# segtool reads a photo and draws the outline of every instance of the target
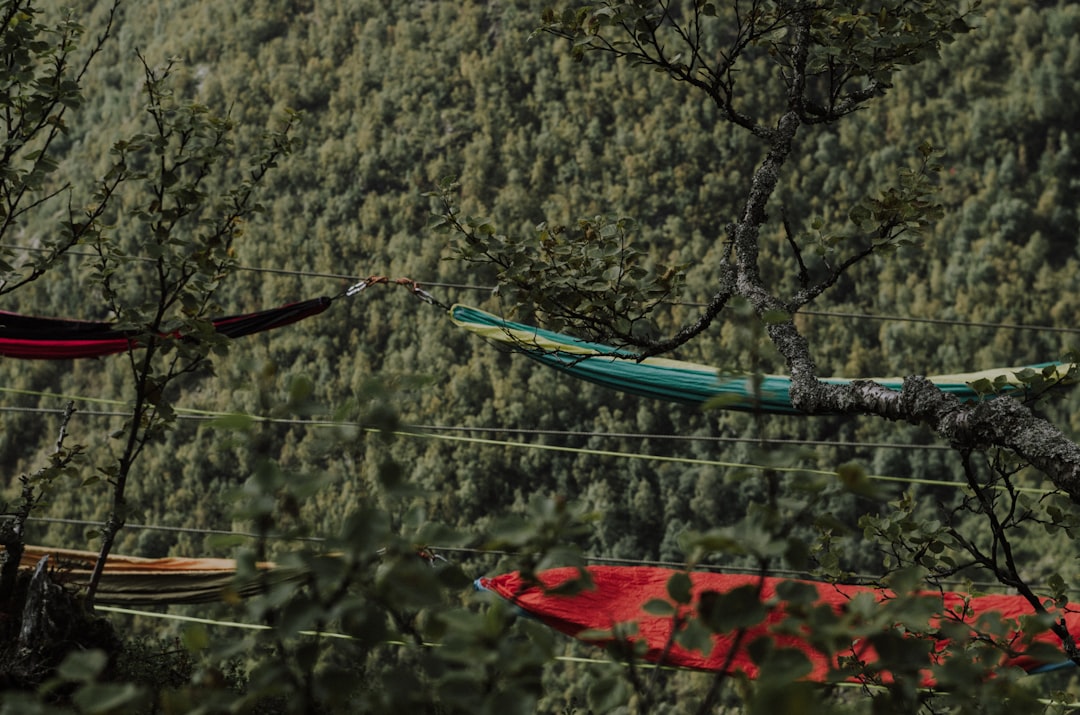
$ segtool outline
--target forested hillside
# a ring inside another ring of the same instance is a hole
[[[511,312],[491,267],[460,260],[451,236],[431,229],[440,181],[453,176],[462,215],[486,216],[501,232],[522,234],[601,215],[636,219],[632,240],[650,266],[687,265],[684,288],[654,314],[657,331],[669,331],[712,295],[727,225],[738,218],[762,151],[754,138],[724,122],[715,106],[670,77],[598,54],[575,61],[568,42],[539,32],[540,8],[530,2],[212,1],[121,3],[111,35],[82,81],[87,104],[68,118],[56,181],[74,186],[74,203],[90,202],[88,187],[108,168],[112,144],[144,128],[141,53],[151,67],[175,60],[171,91],[231,117],[239,157],[294,109],[301,114],[293,147],[257,190],[264,211],[245,224],[233,248],[237,267],[214,294],[214,314],[242,313],[341,291],[372,274],[414,280],[441,305],[430,305],[391,281],[336,300],[326,312],[284,328],[238,339],[212,365],[176,382],[176,424],[141,454],[127,490],[132,509],[113,551],[138,556],[234,556],[239,541],[215,532],[257,528],[236,511],[250,476],[273,468],[299,491],[280,521],[316,538],[340,533],[360,509],[385,509],[395,528],[408,529],[412,509],[465,535],[451,543],[426,543],[472,578],[520,567],[509,546],[487,554],[488,534],[539,496],[567,502],[590,518],[571,540],[588,559],[685,562],[685,535],[741,523],[751,505],[790,488],[793,503],[812,493],[819,522],[792,525],[811,558],[774,562],[775,572],[810,577],[816,568],[873,579],[897,563],[862,531],[860,516],[893,514],[904,493],[915,520],[942,520],[963,497],[960,459],[924,427],[866,417],[769,415],[708,409],[635,397],[577,381],[455,328],[443,307],[458,302],[534,324],[540,317]],[[762,244],[763,275],[780,285],[797,273],[785,227],[802,236],[844,231],[853,203],[892,184],[925,142],[943,149],[939,196],[945,212],[920,241],[859,263],[796,319],[823,374],[850,378],[954,373],[1056,361],[1078,344],[1080,192],[1076,83],[1080,73],[1080,7],[1072,3],[1002,0],[968,18],[975,29],[941,48],[940,59],[899,71],[886,94],[841,123],[807,127],[781,178]],[[19,495],[18,475],[35,471],[52,450],[65,395],[76,400],[68,437],[93,455],[85,470],[58,485],[30,525],[29,544],[97,549],[87,529],[109,513],[105,481],[93,484],[95,454],[108,455],[133,394],[124,356],[69,361],[0,360],[0,456],[8,501]],[[91,320],[110,319],[88,251],[77,245],[55,270],[3,299],[6,311]],[[709,331],[671,356],[728,372],[778,374],[786,370],[756,316],[735,306]],[[1080,578],[1076,543],[1063,533],[1032,526],[1013,542],[1013,555],[1031,584]],[[586,665],[554,661],[546,666],[541,706],[551,713],[583,708]],[[1080,432],[1076,393],[1064,391],[1036,408],[1073,438]],[[698,696],[701,675],[673,674],[656,708],[673,712]],[[866,472],[877,494],[868,498],[826,475],[851,462]],[[30,248],[55,219],[55,207],[22,225],[17,245]],[[114,616],[123,629],[156,635],[178,632],[172,623]],[[733,549],[708,561],[729,568],[758,566],[751,550]],[[137,246],[142,225],[116,211],[110,231]],[[238,619],[232,607],[172,607],[171,613]],[[973,578],[979,590],[1004,591],[985,571],[972,570],[944,583]],[[1012,483],[1049,492],[1051,485],[1032,470],[1019,470]],[[107,8],[98,5],[79,18],[91,36],[103,27]],[[739,81],[766,87],[767,68],[749,64]],[[559,640],[555,652],[600,657],[600,652]],[[399,657],[392,649],[372,655],[371,673]],[[974,514],[957,528],[975,538],[984,527]],[[296,542],[269,541],[267,557],[280,557]],[[210,627],[209,638],[226,643],[233,633]],[[762,93],[760,107],[784,100]]]

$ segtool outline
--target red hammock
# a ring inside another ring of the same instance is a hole
[[[796,649],[805,654],[812,666],[805,679],[820,682],[837,678],[838,656],[853,656],[872,666],[877,657],[869,638],[853,643],[847,651],[831,657],[800,636],[775,630],[787,617],[785,604],[777,597],[777,586],[790,579],[765,578],[759,600],[767,605],[765,621],[749,627],[739,642],[734,632],[713,635],[713,647],[708,655],[674,644],[665,655],[673,624],[672,616],[656,616],[643,610],[644,603],[657,598],[670,601],[666,587],[675,570],[649,567],[590,566],[586,569],[594,585],[573,595],[558,595],[549,591],[580,577],[578,568],[557,568],[540,573],[538,577],[546,589],[527,584],[517,572],[478,580],[478,587],[494,592],[551,627],[575,637],[587,631],[609,631],[619,623],[637,623],[632,640],[646,642],[645,659],[650,662],[710,671],[741,672],[754,679],[759,672],[746,647],[761,637],[770,638],[776,647]],[[999,621],[1012,621],[1033,614],[1030,605],[1020,596],[998,595],[968,597],[963,594],[927,592],[924,596],[940,600],[940,607],[934,607],[942,620],[962,618],[964,624],[972,624],[988,614]],[[725,593],[744,586],[757,587],[758,576],[691,572],[692,608],[697,608],[701,594],[707,591]],[[839,614],[856,594],[871,593],[879,603],[892,594],[872,587],[798,582],[815,587],[819,595],[814,606],[829,606]],[[1042,672],[1071,664],[1063,654],[1047,660],[1022,653],[1002,654],[1000,665],[1019,667],[1028,672]],[[1048,630],[1032,637],[1034,643],[1053,645],[1060,653],[1061,641]],[[936,660],[949,656],[950,641],[940,638],[932,644]],[[1066,620],[1070,633],[1080,634],[1080,613],[1057,614]],[[1021,648],[1022,635],[1013,624],[1008,631],[1013,648]],[[614,639],[588,639],[598,645],[609,645]],[[927,673],[922,684],[934,685]]]
[[[65,359],[95,357],[123,352],[138,345],[138,331],[117,330],[111,323],[34,317],[0,311],[0,355],[22,359]],[[324,312],[333,300],[325,296],[258,312],[217,318],[211,321],[218,333],[230,338],[235,338],[284,326]]]

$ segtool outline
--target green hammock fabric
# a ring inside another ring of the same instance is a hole
[[[637,361],[631,352],[510,321],[472,307],[456,304],[450,311],[452,322],[488,339],[507,345],[537,361],[582,379],[614,389],[646,397],[690,404],[702,404],[708,401],[723,409],[784,414],[803,414],[792,406],[789,395],[790,378],[782,375],[736,375],[703,365],[669,359],[652,357]],[[981,396],[968,384],[983,378],[991,380],[1004,374],[1013,385],[1020,385],[1012,375],[1023,368],[998,368],[979,372],[934,376],[928,378],[941,389],[964,400],[978,400]],[[891,389],[899,390],[904,379],[900,377],[866,378]],[[1069,367],[1059,363],[1045,363],[1028,367],[1039,370],[1052,366],[1060,368],[1052,373],[1062,377]],[[850,379],[831,377],[823,381],[839,384],[851,383]]]

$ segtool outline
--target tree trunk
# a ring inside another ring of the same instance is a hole
[[[57,667],[69,653],[77,650],[100,649],[112,656],[120,650],[121,643],[108,621],[95,617],[83,608],[79,596],[56,582],[49,568],[49,556],[44,556],[37,564],[32,574],[20,573],[17,578],[15,591],[7,607],[6,618],[0,621],[0,689],[34,689],[54,674]]]

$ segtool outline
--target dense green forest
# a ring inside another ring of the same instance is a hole
[[[490,265],[461,260],[452,236],[432,229],[440,181],[453,176],[462,215],[483,216],[508,235],[602,216],[634,218],[632,239],[647,266],[686,265],[683,289],[652,316],[658,332],[676,327],[713,293],[727,225],[738,218],[763,151],[755,138],[723,121],[716,107],[685,84],[598,52],[575,60],[568,41],[543,33],[536,2],[165,1],[120,3],[108,38],[81,81],[85,100],[51,150],[57,158],[56,186],[71,185],[71,203],[81,207],[111,163],[113,144],[147,128],[142,57],[151,68],[173,61],[170,91],[232,119],[235,150],[224,166],[236,172],[264,135],[298,111],[292,146],[256,189],[261,206],[231,247],[236,266],[213,293],[212,314],[242,313],[342,291],[366,276],[408,277],[436,299],[433,306],[393,283],[374,285],[295,325],[238,339],[207,368],[182,375],[170,387],[177,420],[139,456],[126,491],[131,511],[112,551],[136,556],[233,556],[251,551],[253,540],[221,532],[270,531],[348,542],[360,521],[387,518],[386,532],[434,550],[467,577],[447,590],[450,605],[481,613],[467,581],[527,565],[529,552],[555,547],[543,566],[579,554],[600,563],[686,562],[688,534],[736,528],[777,489],[826,518],[791,523],[808,557],[771,563],[773,574],[875,580],[899,564],[859,518],[906,515],[924,527],[951,519],[974,540],[985,532],[981,516],[953,511],[964,497],[961,458],[925,427],[872,417],[741,414],[643,399],[574,380],[481,340],[451,324],[443,306],[459,302],[509,316],[513,309]],[[938,196],[944,211],[920,242],[863,260],[795,318],[823,375],[855,377],[955,373],[1060,360],[1077,342],[1080,155],[1076,147],[1076,77],[1080,77],[1080,7],[1071,3],[1001,0],[967,17],[974,30],[941,47],[940,58],[898,71],[888,92],[841,122],[806,127],[780,180],[760,245],[763,276],[781,286],[796,274],[786,232],[844,231],[853,204],[890,186],[926,142],[942,149]],[[114,438],[134,397],[127,359],[119,356],[67,361],[0,360],[2,500],[17,501],[20,475],[32,473],[50,458],[65,402],[75,399],[68,439],[85,447],[81,469],[58,480],[28,525],[27,543],[93,550],[110,506],[106,480],[90,479],[120,451]],[[500,631],[517,648],[532,631],[546,656],[508,676],[522,711],[597,713],[633,700],[630,685],[614,686],[602,652],[518,623]],[[445,663],[423,675],[430,656],[380,641],[409,640],[417,632],[393,621],[371,630],[386,637],[345,652],[323,642],[321,660],[366,683],[341,712],[402,708],[406,690],[434,712],[459,712],[476,704],[447,686]],[[3,297],[6,311],[90,320],[113,319],[91,249],[78,244],[45,276]],[[712,328],[672,356],[735,373],[784,373],[785,366],[753,312],[732,305]],[[182,634],[196,663],[227,661],[256,674],[264,643],[230,651],[247,633],[145,617],[111,614],[120,632],[152,643]],[[1074,597],[1080,562],[1068,533],[1034,524],[1016,531],[1011,547],[1026,582]],[[651,712],[692,712],[710,680],[700,673],[662,673]],[[44,205],[4,239],[29,256],[66,208],[64,196]],[[162,613],[246,622],[266,618],[271,606],[222,605],[211,607],[171,606]],[[147,225],[127,217],[133,200],[121,196],[105,230],[136,254]],[[1036,408],[1072,438],[1080,431],[1075,392],[1064,391]],[[1012,683],[1034,698],[1079,688],[1067,676],[1035,676]],[[761,62],[742,68],[756,108],[770,108],[769,71]],[[941,580],[949,588],[1004,591],[991,574],[975,568]],[[868,711],[872,696],[841,688],[815,694],[837,710]],[[871,476],[872,497],[821,476],[849,463]],[[742,680],[724,693],[723,708],[770,707]],[[731,570],[759,567],[753,550],[732,548],[705,561]],[[291,562],[301,541],[268,538],[257,556]],[[107,23],[108,7],[97,4],[77,18],[92,39]],[[1053,487],[1035,470],[1016,467],[1011,483],[1048,492]],[[941,706],[991,710],[1004,702],[975,701]],[[46,2],[42,18],[60,18],[62,3]],[[135,278],[125,298],[138,303],[144,286]],[[544,318],[521,310],[510,317],[535,324]],[[512,712],[491,698],[483,711]]]

